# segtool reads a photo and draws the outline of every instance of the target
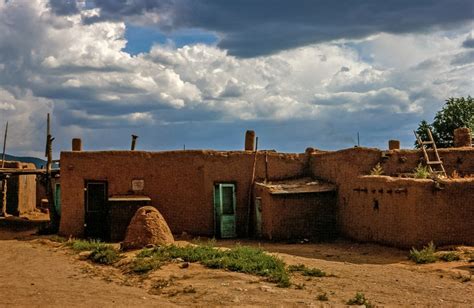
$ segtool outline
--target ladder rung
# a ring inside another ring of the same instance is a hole
[[[425,145],[434,144],[434,142],[432,141],[422,141],[422,144]]]
[[[427,164],[430,165],[440,165],[443,163],[440,161],[428,161]]]

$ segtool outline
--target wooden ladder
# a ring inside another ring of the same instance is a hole
[[[440,157],[434,140],[430,129],[428,127],[427,129],[429,141],[423,141],[419,135],[414,131],[418,144],[422,150],[425,158],[428,169],[430,172],[438,175],[443,177],[447,177],[447,175]],[[432,145],[435,156],[435,160],[430,160],[427,150],[426,145]]]

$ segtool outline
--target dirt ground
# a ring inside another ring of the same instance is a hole
[[[260,243],[256,241],[239,241],[244,245],[258,246],[281,257],[287,264],[301,264],[319,268],[330,275],[326,277],[310,278],[295,274],[291,277],[293,284],[290,288],[279,288],[260,277],[220,270],[207,269],[198,264],[192,264],[183,269],[180,263],[172,263],[146,276],[128,274],[115,267],[97,265],[82,260],[68,249],[46,237],[31,235],[34,230],[25,227],[7,228],[0,223],[0,306],[94,306],[154,306],[158,307],[189,306],[307,306],[321,307],[342,306],[358,292],[363,292],[372,304],[379,306],[419,306],[474,307],[474,278],[464,283],[474,272],[474,264],[463,261],[417,265],[407,260],[407,251],[370,244],[358,244],[347,241],[319,244],[294,244]],[[236,241],[217,241],[218,246],[232,247]],[[317,296],[326,292],[329,301],[318,301]],[[474,251],[472,247],[457,247],[461,249]]]

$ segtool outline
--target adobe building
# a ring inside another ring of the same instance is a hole
[[[246,151],[218,151],[196,150],[155,152],[133,151],[73,151],[61,153],[61,212],[60,235],[82,237],[100,237],[117,241],[122,240],[126,226],[138,207],[148,205],[156,207],[162,214],[174,234],[186,233],[198,236],[234,237],[259,236],[270,239],[327,239],[340,235],[360,241],[381,243],[401,247],[421,246],[432,240],[438,245],[453,244],[474,244],[474,177],[468,176],[474,174],[474,149],[469,147],[438,150],[448,174],[457,174],[456,179],[417,179],[405,177],[424,159],[420,150],[399,150],[393,141],[390,150],[355,148],[332,152],[314,151],[298,154],[279,153],[272,151],[253,151],[254,147],[249,144]],[[381,163],[385,176],[370,176],[370,171],[377,163]]]
[[[36,175],[9,175],[8,174],[8,169],[15,169],[32,170],[36,169],[35,165],[31,163],[27,163],[11,161],[4,161],[5,173],[1,173],[4,176],[8,175],[7,180],[6,214],[17,216],[33,211],[36,207]]]

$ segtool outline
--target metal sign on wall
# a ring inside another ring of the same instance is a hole
[[[145,183],[143,179],[134,179],[131,184],[132,188],[132,189],[134,192],[139,191],[143,191]]]

